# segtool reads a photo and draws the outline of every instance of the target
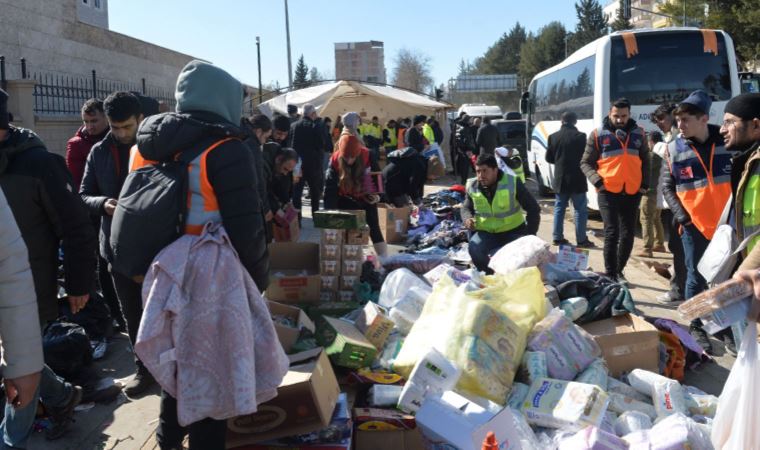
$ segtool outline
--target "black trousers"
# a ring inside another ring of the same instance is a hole
[[[604,247],[603,251],[606,275],[614,277],[623,272],[632,251],[635,235],[636,216],[641,198],[641,194],[628,195],[624,193],[614,193],[603,191],[598,194],[598,203],[604,226]]]
[[[107,261],[98,254],[97,269],[97,277],[98,287],[103,298],[108,306],[111,313],[111,317],[116,320],[119,325],[125,325],[125,320],[120,302],[115,291],[113,280],[109,271]]]
[[[457,160],[456,164],[457,168],[457,173],[459,174],[461,183],[462,185],[466,185],[467,180],[469,176],[471,165],[472,165],[470,160],[465,154],[457,153]]]
[[[378,208],[376,204],[371,204],[364,202],[360,202],[352,198],[338,195],[337,205],[338,209],[359,210],[365,210],[367,223],[370,229],[370,237],[373,243],[375,244],[384,242],[384,238],[381,230],[379,224]]]
[[[130,278],[115,272],[111,272],[112,277],[115,289],[123,311],[131,344],[135,344],[143,309],[142,308],[142,284],[134,281]]]
[[[182,442],[185,436],[189,434],[189,450],[224,450],[226,442],[226,421],[207,418],[191,424],[186,427],[181,427],[178,422],[177,409],[177,401],[162,389],[159,422],[156,436],[160,449],[164,450],[177,449],[182,449]]]
[[[302,206],[302,196],[305,185],[308,184],[309,188],[312,214],[319,211],[319,204],[323,194],[324,182],[324,173],[321,169],[321,160],[319,166],[310,167],[303,167],[302,172],[302,176],[298,183],[294,186],[293,195],[293,204],[296,209],[301,210]]]
[[[670,298],[677,300],[683,300],[685,296],[686,268],[684,252],[682,240],[679,235],[679,226],[674,222],[674,218],[670,209],[663,209],[661,212],[661,219],[668,234],[668,249],[671,253],[673,257],[674,276],[670,278]]]

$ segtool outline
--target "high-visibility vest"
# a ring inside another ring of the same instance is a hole
[[[675,181],[676,194],[684,207],[689,214],[694,225],[708,240],[712,239],[724,208],[731,194],[731,155],[725,148],[722,142],[718,145],[712,144],[709,161],[703,161],[695,147],[682,138],[678,138],[668,145],[667,160],[671,174]]]
[[[475,230],[493,233],[498,233],[510,231],[518,227],[524,223],[524,217],[516,196],[516,177],[504,173],[498,183],[497,189],[491,204],[485,195],[480,191],[478,182],[476,178],[468,179],[466,191],[473,201],[475,212]]]
[[[620,193],[624,191],[630,195],[636,194],[640,189],[642,180],[642,162],[639,154],[639,150],[645,142],[645,131],[638,126],[628,134],[625,141],[621,141],[615,133],[602,127],[594,130],[595,146],[600,154],[597,164],[597,172],[602,178],[606,190],[613,193]]]
[[[235,138],[225,138],[214,143],[191,161],[188,167],[188,205],[185,227],[185,234],[200,235],[205,225],[210,222],[215,223],[221,222],[221,216],[217,199],[208,177],[207,170],[207,158],[209,153],[222,144]],[[131,171],[135,170],[150,164],[155,164],[155,161],[146,160],[139,152],[138,148],[135,144],[131,149],[129,166]]]
[[[371,136],[379,140],[382,139],[382,129],[379,125],[375,125],[371,123],[367,123],[369,124],[364,124],[360,126],[359,130],[362,136]]]
[[[760,171],[758,171],[759,165],[755,164],[755,172],[751,174],[743,191],[742,206],[742,219],[743,235],[745,238],[756,232],[760,227]],[[747,253],[751,252],[754,247],[760,239],[760,236],[755,236],[749,242],[746,249]]]
[[[389,138],[389,142],[385,142],[384,145],[386,147],[391,147],[395,148],[397,147],[398,139],[397,132],[395,128],[387,128],[383,129],[387,132]]]
[[[432,128],[429,124],[425,123],[422,130],[423,134],[423,135],[430,145],[435,143],[435,136],[434,132]]]

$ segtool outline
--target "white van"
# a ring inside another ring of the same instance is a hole
[[[459,109],[457,113],[458,117],[463,112],[472,117],[476,117],[496,119],[503,119],[503,113],[500,107],[496,105],[486,105],[481,103],[479,104],[463,104]]]

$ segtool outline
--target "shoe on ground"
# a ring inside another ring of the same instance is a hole
[[[726,353],[730,354],[731,356],[736,357],[738,353],[737,352],[736,345],[732,331],[729,328],[722,336],[722,341],[723,341]]]
[[[714,350],[711,342],[708,335],[705,330],[699,327],[695,326],[690,326],[689,332],[691,336],[692,336],[708,355],[714,355]]]
[[[647,250],[643,249],[645,250],[641,250],[636,253],[635,256],[639,257],[652,258],[653,256],[653,252],[649,250]]]
[[[138,363],[138,369],[134,378],[125,385],[124,392],[128,397],[137,397],[144,393],[156,383],[155,379],[145,367]]]
[[[592,248],[596,248],[596,245],[591,241],[587,239],[586,241],[580,242],[576,245],[576,247],[581,248],[585,248],[589,249]]]
[[[657,296],[655,300],[659,303],[665,305],[671,305],[682,302],[685,300],[681,298],[676,298],[672,296],[671,292],[667,292],[658,296]]]
[[[556,246],[565,245],[569,245],[569,241],[565,239],[562,239],[558,240],[553,240],[553,245]]]
[[[652,252],[659,253],[668,253],[664,245],[657,245],[652,248]]]
[[[619,284],[628,285],[629,283],[622,272],[621,272],[617,274],[615,278],[616,280]]]
[[[46,432],[45,436],[47,440],[55,440],[61,438],[68,430],[69,425],[73,420],[75,409],[81,402],[83,393],[82,388],[78,386],[73,386],[68,401],[62,406],[49,408],[51,426]]]

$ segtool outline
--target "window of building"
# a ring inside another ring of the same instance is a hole
[[[82,3],[85,5],[89,6],[89,0],[82,0]]]
[[[102,8],[102,0],[93,0],[93,5],[95,9],[101,10]]]

